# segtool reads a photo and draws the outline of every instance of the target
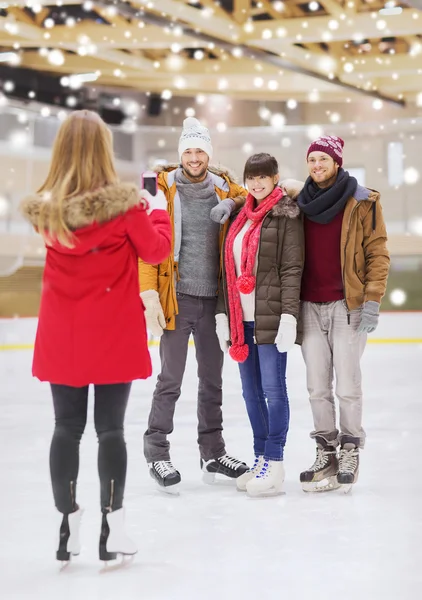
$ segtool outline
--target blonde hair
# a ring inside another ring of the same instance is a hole
[[[112,138],[111,132],[103,120],[96,113],[86,110],[79,110],[71,113],[67,119],[62,123],[55,140],[52,153],[52,158],[47,178],[38,191],[39,194],[44,194],[49,201],[49,211],[46,210],[47,201],[40,211],[38,222],[38,229],[47,241],[55,239],[65,246],[72,247],[73,236],[64,219],[63,208],[64,202],[68,199],[117,182],[118,178],[115,168]]]

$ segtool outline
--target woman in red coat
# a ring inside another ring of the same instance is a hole
[[[103,518],[100,539],[100,560],[112,560],[117,553],[134,554],[137,548],[124,531],[123,501],[127,461],[123,426],[132,380],[150,377],[151,369],[143,305],[139,295],[138,258],[156,265],[169,255],[171,248],[171,229],[164,196],[160,193],[154,197],[130,184],[119,182],[114,165],[111,131],[96,113],[84,110],[73,112],[61,126],[54,144],[51,164],[47,179],[36,195],[25,199],[22,204],[22,213],[44,237],[47,250],[40,311],[33,363],[33,376],[51,384],[55,416],[55,428],[50,451],[50,466],[55,506],[63,514],[57,558],[64,561],[79,553],[79,528],[81,511],[76,501],[76,487],[79,463],[79,444],[86,424],[89,383],[95,386],[95,425],[99,441],[98,460]]]

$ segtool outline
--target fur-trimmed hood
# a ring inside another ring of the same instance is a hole
[[[300,215],[300,210],[297,204],[296,200],[292,199],[289,195],[284,195],[279,201],[272,209],[271,214],[276,217],[284,217],[292,219],[298,218]]]
[[[218,167],[213,165],[209,165],[208,170],[218,176],[227,178],[229,182],[234,183],[239,183],[234,173],[230,170],[224,167]],[[180,167],[180,163],[173,163],[166,165],[157,165],[153,170],[157,173],[170,172]]]
[[[297,198],[304,185],[303,182],[292,179],[287,179],[280,182],[280,186],[285,194],[272,210],[272,214],[276,217],[284,217],[293,219],[298,218],[300,214],[300,210],[297,204]]]
[[[145,205],[140,195],[136,185],[129,183],[117,183],[74,197],[65,200],[63,204],[63,218],[68,228],[73,231],[96,223],[101,224],[109,221],[138,205]],[[33,226],[37,227],[41,208],[43,205],[46,216],[57,210],[55,203],[50,200],[47,195],[32,195],[23,199],[20,206],[20,210],[23,215]]]

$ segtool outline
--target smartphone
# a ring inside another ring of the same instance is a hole
[[[142,188],[148,191],[152,196],[156,195],[158,190],[157,177],[157,173],[151,171],[147,171],[142,174],[142,178],[141,182]]]

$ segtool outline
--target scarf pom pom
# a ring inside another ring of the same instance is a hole
[[[255,288],[256,281],[256,277],[252,275],[246,275],[244,274],[239,277],[236,282],[236,285],[240,293],[244,294],[248,294],[252,293]]]
[[[240,344],[235,344],[230,347],[229,352],[230,355],[233,360],[240,363],[244,362],[247,358],[249,353],[249,349],[247,344],[239,345]]]

